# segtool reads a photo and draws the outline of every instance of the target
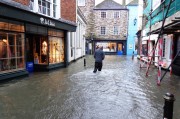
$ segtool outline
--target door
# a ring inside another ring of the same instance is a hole
[[[122,51],[123,50],[123,46],[120,42],[120,44],[118,44],[118,51]]]

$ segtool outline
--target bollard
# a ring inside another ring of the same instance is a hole
[[[133,50],[132,59],[133,61],[134,58],[134,52]]]
[[[86,59],[84,57],[84,66],[86,66]]]
[[[165,103],[164,106],[164,110],[163,119],[173,119],[173,104],[175,100],[174,95],[169,93],[166,93],[164,96]]]

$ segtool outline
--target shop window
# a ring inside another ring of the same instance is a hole
[[[51,36],[64,37],[64,32],[59,30],[51,29],[48,30],[48,35]]]
[[[20,32],[24,32],[25,30],[24,29],[24,25],[22,23],[14,21],[2,19],[0,19],[0,29],[5,30],[13,31]]]
[[[30,10],[34,10],[34,0],[30,0],[30,5],[29,3]]]
[[[117,50],[116,46],[117,48],[117,43],[115,42],[97,42],[97,44],[95,45],[99,46],[103,46],[103,51],[108,52],[116,52]]]
[[[55,37],[49,37],[49,63],[53,64],[54,63],[59,63],[64,62],[64,39],[63,38]]]
[[[18,70],[24,68],[25,68],[24,57],[24,34],[18,33],[14,33],[0,32],[0,70],[3,74],[3,72]]]

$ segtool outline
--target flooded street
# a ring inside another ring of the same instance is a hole
[[[39,72],[31,74],[27,77],[0,84],[0,119],[163,119],[163,110],[164,102],[163,95],[168,92],[174,94],[175,98],[173,119],[180,119],[180,77],[174,76],[170,76],[168,71],[160,86],[156,86],[157,73],[157,69],[152,66],[149,72],[150,77],[145,77],[146,69],[139,69],[139,60],[136,59],[132,60],[130,56],[109,56],[107,55],[103,64],[103,68],[101,72],[93,73],[94,61],[93,56],[86,56],[86,67],[84,67],[84,60],[83,58],[71,64],[66,68],[56,70],[49,72]]]

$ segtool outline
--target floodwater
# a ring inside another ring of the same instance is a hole
[[[155,67],[151,67],[149,71],[149,76],[145,78],[145,69],[140,69],[139,66],[140,61],[135,58],[132,60],[130,56],[109,56],[107,55],[104,62],[102,71],[94,74],[93,71],[94,61],[92,56],[86,56],[86,67],[84,67],[84,58],[81,59],[71,64],[66,68],[56,70],[49,72],[39,72],[31,74],[27,77],[6,82],[0,84],[0,119],[163,119],[163,110],[164,102],[163,95],[168,92],[174,94],[175,98],[173,119],[180,119],[180,77],[175,76],[171,76],[167,73],[160,86],[156,86],[157,70]]]

